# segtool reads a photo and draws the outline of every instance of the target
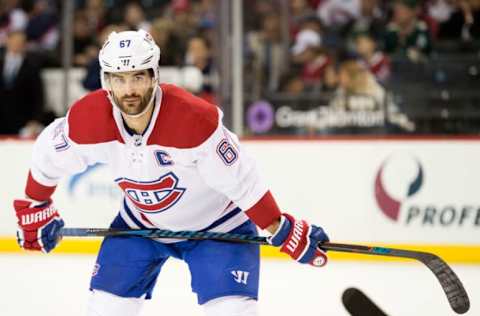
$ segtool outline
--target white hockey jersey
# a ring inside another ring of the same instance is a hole
[[[120,215],[131,228],[158,228],[174,230],[205,230],[226,232],[245,222],[248,218],[244,210],[262,229],[281,213],[257,171],[254,161],[240,147],[236,136],[222,125],[222,112],[215,106],[206,102],[175,86],[161,84],[156,96],[153,115],[144,135],[131,135],[125,127],[120,111],[109,102],[106,91],[100,90],[90,93],[75,103],[64,118],[57,119],[44,130],[35,142],[32,163],[26,189],[27,196],[37,200],[44,200],[50,197],[60,179],[64,176],[84,171],[87,167],[99,163],[107,164],[111,168],[113,179],[123,191],[123,206],[120,210]]]

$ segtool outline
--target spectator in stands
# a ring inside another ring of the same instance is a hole
[[[367,33],[358,33],[355,38],[355,48],[356,52],[362,59],[366,66],[374,75],[378,81],[383,83],[387,81],[391,73],[391,69],[390,60],[388,56],[381,51],[377,49],[377,44],[375,40],[371,34]]]
[[[469,10],[471,13],[473,20],[473,24],[471,24],[469,28],[469,32],[471,33],[472,38],[478,40],[480,37],[480,0],[466,0],[467,3],[468,1]],[[468,20],[468,16],[466,19]]]
[[[298,31],[305,30],[306,29],[314,31],[320,35],[323,42],[323,38],[324,28],[322,24],[320,19],[316,16],[307,16],[298,22],[300,27]],[[297,36],[298,32],[294,35]]]
[[[307,91],[317,91],[321,90],[322,82],[327,66],[331,63],[331,59],[321,46],[321,36],[316,32],[310,29],[306,29],[300,31],[297,35],[293,46],[291,50],[292,54],[292,61],[300,67],[301,71],[301,77],[305,85]]]
[[[308,2],[307,0],[289,0],[289,6],[290,12],[289,10],[290,24],[289,22],[291,36],[293,37],[303,28],[302,24],[305,20],[316,16],[315,12]]]
[[[244,30],[248,33],[251,31],[260,31],[262,27],[263,19],[266,16],[273,13],[278,13],[278,7],[275,7],[273,2],[270,0],[242,0],[243,6],[243,11],[249,13],[244,15]]]
[[[44,107],[44,100],[43,85],[40,73],[40,68],[33,63],[26,52],[26,36],[24,32],[17,31],[9,33],[6,44],[6,50],[4,54],[0,55],[0,69],[1,73],[0,80],[0,134],[17,134],[21,132],[23,136],[32,136],[36,134],[40,131],[44,124],[49,123],[49,118],[45,118]]]
[[[188,65],[193,66],[200,70],[203,76],[203,83],[201,91],[199,92],[199,96],[205,99],[210,102],[214,103],[213,84],[213,78],[214,74],[212,57],[210,44],[206,39],[202,37],[197,36],[191,38],[188,43],[187,48],[185,59],[185,64]]]
[[[357,19],[360,15],[360,0],[325,0],[320,2],[317,8],[317,13],[320,18],[325,26],[332,29],[338,29],[348,25],[348,24]]]
[[[426,14],[427,18],[430,22],[430,26],[432,30],[432,34],[434,38],[444,37],[439,35],[439,28],[443,25],[448,24],[456,10],[455,1],[453,0],[428,0],[426,6]],[[459,34],[457,31],[457,39]],[[450,33],[450,30],[446,31]]]
[[[216,14],[217,14],[215,5],[217,0],[200,0],[193,8],[193,14],[196,20],[196,33],[202,37],[206,38],[210,43],[215,43],[217,34],[215,27],[217,22]]]
[[[172,0],[169,10],[166,14],[166,17],[170,18],[174,23],[174,34],[179,38],[182,43],[187,43],[190,37],[194,36],[196,32],[196,28],[198,27],[197,20],[195,16],[192,12],[191,5],[189,0]]]
[[[85,6],[82,10],[88,20],[88,27],[93,33],[98,34],[107,24],[107,11],[103,0],[86,0]]]
[[[388,96],[385,90],[375,79],[368,69],[362,63],[353,59],[342,62],[339,69],[339,87],[329,105],[332,109],[343,111],[352,111],[383,112],[383,116],[387,118],[387,123],[391,123],[405,130],[410,131],[414,131],[414,124],[402,113],[400,113],[398,109]]]
[[[97,57],[98,51],[95,46],[95,40],[92,36],[92,31],[89,27],[88,18],[81,10],[75,14],[74,18],[73,27],[73,52],[74,56],[73,60],[75,66],[84,66],[88,65],[91,60]]]
[[[37,0],[33,3],[33,7],[29,14],[29,21],[26,30],[27,37],[30,51],[31,50],[52,51],[56,49],[59,41],[59,32],[58,27],[59,19],[54,7],[50,5],[47,0]]]
[[[415,62],[425,59],[430,54],[432,47],[432,41],[430,32],[426,23],[418,18],[420,10],[420,4],[418,0],[395,0],[392,19],[387,26],[384,43],[386,52],[390,54],[397,54],[407,56],[411,60]]]
[[[193,8],[193,13],[196,17],[197,21],[197,25],[201,28],[212,28],[215,24],[216,20],[215,5],[215,0],[200,0]]]
[[[477,19],[480,18],[480,1],[476,0],[428,0],[427,11],[428,15],[434,22],[437,30],[436,34],[439,40],[443,39],[456,40],[460,39],[464,42],[471,42],[475,37],[480,35],[478,31],[480,23],[480,21],[475,21],[475,15],[477,15]]]
[[[251,76],[249,82],[255,83],[254,90],[254,95],[258,96],[262,95],[266,92],[273,92],[278,90],[282,76],[288,71],[288,54],[282,41],[280,19],[277,13],[270,13],[263,18],[261,30],[250,32],[247,36],[247,50],[252,59],[249,65],[250,71],[245,74]]]
[[[345,38],[347,38],[349,33],[356,32],[369,32],[374,33],[376,37],[381,34],[384,28],[386,15],[380,4],[380,0],[323,0],[318,2],[317,10],[317,14],[325,28],[324,37],[324,46],[335,49],[344,49],[346,43]]]
[[[386,23],[387,14],[385,9],[382,5],[380,0],[360,0],[360,12],[356,19],[354,20],[349,28],[349,33],[369,33],[376,38],[380,38],[383,34]]]
[[[181,65],[184,59],[185,51],[185,44],[181,43],[180,39],[174,34],[174,22],[167,18],[158,18],[153,21],[150,33],[159,47],[161,51],[160,65],[165,66],[176,66]]]
[[[383,108],[385,100],[385,91],[380,87],[369,73],[368,69],[364,66],[362,62],[358,60],[347,60],[340,64],[338,76],[339,82],[339,87],[334,98],[330,105],[334,108],[347,111],[354,110],[379,110]],[[351,102],[351,96],[364,96],[364,102]]]
[[[19,0],[5,0],[0,2],[0,48],[4,46],[7,39],[8,33],[18,31],[24,31],[28,22],[28,18],[24,10],[19,7]]]
[[[151,27],[150,22],[147,21],[143,7],[136,1],[133,1],[128,3],[125,7],[124,12],[124,22],[129,30],[137,30],[142,29],[149,32]]]

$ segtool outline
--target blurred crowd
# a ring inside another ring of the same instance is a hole
[[[342,75],[349,67],[340,67],[341,62],[357,59],[381,84],[387,82],[391,74],[390,59],[403,57],[415,62],[427,61],[437,44],[452,41],[459,47],[467,47],[480,37],[480,1],[476,0],[296,0],[289,0],[288,17],[288,30],[284,29],[282,16],[277,13],[276,1],[252,1],[251,5],[260,23],[250,30],[247,36],[248,48],[252,56],[250,65],[256,78],[261,78],[264,83],[257,86],[264,90],[257,93],[282,91],[295,94],[311,91],[330,91],[340,86],[349,87],[348,78],[355,77],[351,70],[347,75]],[[287,37],[290,44],[290,51],[285,51],[283,43]]]
[[[479,52],[480,28],[480,0],[288,0],[287,14],[279,13],[279,4],[284,1],[250,1],[248,5],[251,23],[247,35],[247,56],[250,78],[245,81],[251,83],[249,88],[254,100],[261,98],[278,98],[279,93],[290,96],[321,95],[330,95],[328,105],[330,109],[341,111],[384,111],[388,122],[409,133],[415,130],[415,126],[399,109],[387,92],[386,88],[395,74],[392,68],[392,60],[403,60],[413,64],[428,64],[438,47],[448,47],[457,52]],[[288,41],[288,51],[284,48]],[[472,68],[476,74],[478,69]]]
[[[452,41],[467,48],[480,37],[480,0],[243,0],[244,12],[246,92],[258,99],[273,93],[286,93],[292,95],[314,92],[335,92],[332,106],[345,108],[352,105],[343,101],[348,93],[365,93],[373,96],[370,107],[376,107],[384,98],[382,88],[392,75],[390,59],[400,55],[414,62],[427,62],[438,43]],[[214,80],[208,80],[215,75],[216,29],[219,25],[216,7],[218,0],[148,0],[138,1],[116,0],[75,0],[75,9],[72,22],[73,34],[73,66],[87,69],[82,85],[89,90],[100,88],[98,50],[108,34],[113,31],[145,29],[150,32],[161,49],[160,66],[193,66],[199,69],[206,79],[199,95],[214,102],[215,92]],[[44,67],[61,67],[62,28],[61,17],[63,0],[1,0],[0,5],[0,99],[0,134],[32,134],[52,119],[52,114],[45,110],[43,84],[39,73]]]

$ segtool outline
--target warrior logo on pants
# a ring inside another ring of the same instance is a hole
[[[247,284],[247,280],[250,272],[238,270],[234,270],[230,272],[234,277],[234,281],[238,283]]]
[[[152,213],[159,213],[168,209],[178,202],[186,189],[177,186],[179,181],[178,177],[173,172],[169,172],[158,179],[150,182],[139,182],[125,178],[120,178],[115,180],[128,198],[143,212],[151,214]]]

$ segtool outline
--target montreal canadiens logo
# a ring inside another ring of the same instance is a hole
[[[149,213],[159,213],[168,209],[178,202],[186,189],[178,187],[178,178],[174,173],[169,172],[158,179],[150,182],[139,182],[124,178],[117,179],[115,180],[125,194],[142,212]]]
[[[423,182],[424,174],[422,166],[418,160],[408,156],[404,157],[399,156],[394,159],[388,158],[382,164],[376,175],[375,182],[375,195],[376,201],[379,207],[386,216],[394,221],[398,220],[402,203],[420,190]]]

